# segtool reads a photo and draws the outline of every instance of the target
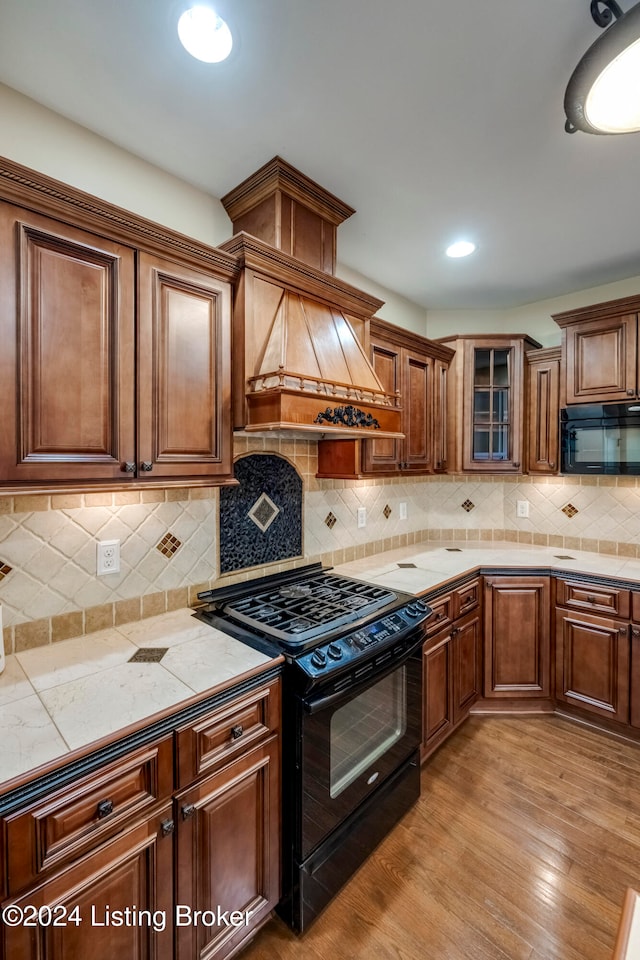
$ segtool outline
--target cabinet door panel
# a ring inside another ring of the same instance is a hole
[[[123,463],[134,458],[134,253],[128,248],[9,205],[0,205],[0,245],[6,254],[0,263],[1,326],[3,345],[0,374],[4,427],[0,436],[1,478],[4,482],[124,478]]]
[[[269,914],[279,899],[280,802],[278,738],[273,738],[222,769],[178,797],[178,861],[177,902],[196,910],[213,911],[217,920],[210,926],[186,924],[177,928],[177,960],[194,960],[215,955],[220,949],[226,954],[240,944]],[[235,926],[217,922],[218,910],[249,913],[248,922],[241,921]]]
[[[432,464],[432,425],[431,390],[432,360],[403,351],[403,401],[405,409],[403,425],[406,435],[403,455],[404,469],[426,471]]]
[[[423,753],[429,752],[440,742],[446,738],[453,726],[452,680],[451,669],[451,634],[447,632],[439,639],[429,641],[424,645],[423,667],[424,708],[423,713]]]
[[[566,329],[566,404],[597,400],[605,401],[623,400],[636,393],[636,359],[637,343],[636,314],[629,314],[568,325]]]
[[[230,384],[230,291],[228,285],[181,266],[142,254],[140,258],[140,292],[138,396],[139,460],[152,466],[141,469],[143,477],[147,472],[151,478],[229,474],[231,469]]]
[[[484,697],[545,697],[550,692],[550,635],[549,614],[550,592],[549,578],[520,577],[515,579],[505,578],[485,578],[485,650]]]
[[[455,724],[467,714],[480,693],[481,687],[482,625],[480,614],[468,616],[456,623],[453,633],[452,644],[453,678],[453,720]]]
[[[558,610],[556,616],[556,668],[557,698],[573,704],[593,713],[625,723],[629,723],[629,670],[630,646],[628,625],[615,620]]]
[[[536,474],[552,474],[557,472],[559,461],[559,398],[560,364],[559,358],[532,362],[529,368],[528,399],[527,410],[529,418],[528,437],[528,472]]]
[[[66,926],[2,927],[0,931],[4,949],[0,954],[12,960],[68,960],[87,957],[91,960],[113,960],[118,957],[134,960],[172,960],[173,847],[172,836],[160,836],[160,822],[169,818],[171,807],[167,807],[152,819],[133,828],[17,900],[9,901],[21,907],[63,907],[82,922],[67,922]],[[151,921],[132,922],[133,913],[129,912],[130,923],[126,923],[127,910],[148,911]],[[154,929],[154,913],[158,929]],[[77,915],[71,913],[77,907]]]
[[[396,472],[401,458],[401,440],[388,438],[387,439],[363,440],[363,468],[366,473],[387,473]],[[401,363],[400,348],[395,349],[389,345],[371,340],[371,362],[385,392],[393,394],[401,390]],[[405,400],[403,396],[402,401],[405,407]]]

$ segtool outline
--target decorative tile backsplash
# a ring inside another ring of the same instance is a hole
[[[220,576],[218,504],[234,487],[130,491],[132,492],[0,497],[0,601],[3,605],[6,649],[25,649],[194,604],[197,592],[216,585]],[[299,527],[303,557],[268,563],[260,570],[223,574],[227,582],[317,560],[333,565],[380,551],[429,540],[498,540],[556,546],[559,553],[580,549],[631,557],[640,557],[640,478],[516,478],[455,476],[365,481],[317,481],[317,445],[312,441],[240,435],[235,440],[237,463],[258,459],[263,471],[272,462],[294,464],[303,502],[303,522]],[[247,499],[244,521],[254,541],[273,532],[289,510],[265,482],[257,483],[252,497]],[[121,540],[121,574],[96,577],[96,541],[104,539]],[[529,518],[516,518],[516,501],[529,500]],[[238,527],[223,515],[220,533],[236,534]],[[366,506],[366,528],[357,527],[357,509]],[[406,519],[399,519],[401,502],[407,504]],[[570,504],[576,512],[570,517],[562,510]],[[467,501],[475,506],[471,512],[460,508]]]
[[[233,467],[238,486],[223,487],[220,492],[220,512],[219,541],[220,575],[302,556],[302,524],[303,490],[302,481],[294,466],[285,458],[267,453],[255,453],[238,459]]]

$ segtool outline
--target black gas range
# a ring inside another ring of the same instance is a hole
[[[397,647],[407,635],[430,615],[431,610],[424,602],[409,595],[333,573],[316,563],[289,572],[200,593],[199,598],[208,604],[197,612],[200,618],[261,649],[276,649],[306,677],[306,687],[317,686],[360,666],[364,662],[373,661],[391,647]]]
[[[284,573],[198,594],[207,604],[196,614],[208,623],[265,652],[284,654],[286,661],[283,680],[283,897],[278,911],[294,930],[302,933],[386,834],[414,803],[420,793],[419,751],[422,729],[422,646],[430,607],[413,596],[340,575],[314,564]]]

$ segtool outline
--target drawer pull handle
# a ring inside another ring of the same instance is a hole
[[[475,598],[473,595],[470,595],[463,601],[462,606],[465,606],[470,604],[470,603],[474,602]]]
[[[442,619],[445,615],[443,611],[436,612],[435,619],[438,620]]]
[[[587,602],[594,604],[596,601],[596,597],[592,595],[587,595],[586,600],[587,598]]]
[[[160,825],[160,830],[162,838],[163,837],[169,836],[174,833],[175,827],[175,823],[172,819],[168,819],[163,821]]]
[[[242,725],[237,725],[231,728],[231,739],[236,740],[240,738],[243,734],[244,730]]]
[[[98,819],[102,819],[110,815],[113,811],[114,806],[112,800],[107,799],[98,803],[97,808],[97,815]]]
[[[181,813],[183,820],[187,820],[194,815],[196,809],[195,804],[187,804],[182,807]]]

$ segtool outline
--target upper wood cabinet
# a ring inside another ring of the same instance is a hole
[[[319,445],[319,476],[362,476],[410,474],[427,474],[447,471],[447,428],[446,415],[448,371],[453,352],[441,345],[373,317],[370,326],[370,353],[372,365],[386,392],[400,396],[402,439],[386,438],[357,441],[321,441]]]
[[[524,359],[527,352],[541,345],[525,335],[488,335],[442,338],[438,341],[456,350],[456,354],[451,366],[449,381],[449,446],[451,453],[449,469],[454,472],[496,472],[519,473],[524,470]]]
[[[562,329],[563,380],[561,393],[562,405],[589,402],[623,401],[640,395],[638,352],[638,315],[640,311],[640,296],[620,299],[554,315],[553,319]]]
[[[527,366],[526,399],[525,410],[527,443],[526,448],[526,466],[528,474],[553,475],[559,471],[559,400],[560,378],[560,346],[538,350],[531,350],[526,354]]]
[[[26,190],[29,207],[0,201],[0,332],[4,346],[0,354],[0,397],[3,413],[0,435],[0,487],[7,489],[97,489],[106,484],[144,482],[216,483],[232,478],[231,391],[231,288],[228,279],[207,269],[206,258],[181,257],[168,238],[141,248],[134,241],[143,239],[137,226],[123,227],[124,211],[113,232],[96,233],[73,221],[98,219],[98,215],[56,218],[34,210],[34,197]],[[0,200],[5,186],[0,163]],[[49,182],[40,177],[36,184],[43,189]],[[103,218],[114,209],[104,205]]]

